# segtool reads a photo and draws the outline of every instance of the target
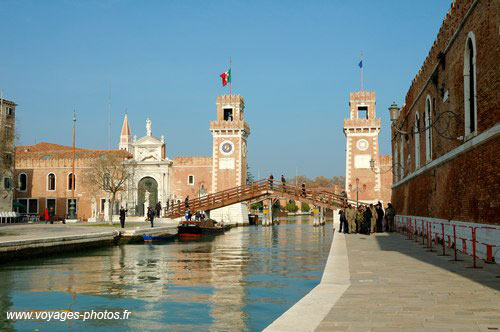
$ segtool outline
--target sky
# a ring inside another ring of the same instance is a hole
[[[145,136],[145,118],[151,118],[153,135],[165,136],[168,157],[187,156],[210,156],[212,140],[208,123],[216,117],[216,96],[230,93],[221,83],[220,74],[228,69],[232,57],[233,94],[239,94],[245,97],[245,117],[251,129],[248,145],[249,171],[262,178],[272,172],[276,175],[337,176],[345,174],[345,137],[343,133],[343,119],[349,116],[349,92],[360,91],[360,57],[363,53],[364,90],[377,92],[377,116],[383,120],[379,143],[382,155],[391,154],[388,106],[394,101],[401,106],[412,81],[426,57],[450,5],[450,0],[411,0],[250,1],[60,0],[44,1],[0,0],[0,32],[2,44],[0,55],[0,85],[5,97],[18,103],[16,114],[20,145],[30,145],[41,141],[71,146],[73,110],[77,115],[77,147],[91,149],[117,148],[124,114],[128,113],[132,135]],[[111,121],[111,141],[107,132]]]

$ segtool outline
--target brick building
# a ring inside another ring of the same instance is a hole
[[[394,103],[390,109],[393,121],[392,146],[396,173],[392,191],[392,200],[399,215],[425,220],[438,220],[463,225],[500,224],[500,179],[498,173],[500,130],[500,77],[499,66],[500,42],[498,33],[500,17],[500,2],[492,0],[458,0],[453,2],[424,63],[414,79],[407,93],[404,104],[399,111]],[[500,231],[482,229],[478,234],[481,242],[498,242]],[[460,236],[470,239],[470,230]]]
[[[46,143],[41,143],[31,146],[16,146],[15,177],[17,185],[15,197],[18,202],[23,206],[18,208],[18,212],[33,215],[43,216],[45,208],[53,207],[57,220],[62,220],[69,212],[69,205],[72,195],[72,147]],[[92,217],[92,200],[96,198],[96,202],[102,202],[97,208],[97,213],[103,218],[108,207],[104,204],[108,199],[108,195],[103,192],[97,192],[82,180],[85,169],[89,168],[95,160],[105,154],[119,154],[125,158],[129,155],[126,151],[112,150],[93,150],[75,149],[75,168],[74,187],[78,220],[87,220]]]
[[[217,97],[216,119],[209,124],[213,136],[212,157],[177,157],[170,160],[167,156],[166,143],[163,135],[159,138],[153,135],[151,121],[146,119],[146,135],[140,138],[132,136],[127,114],[125,115],[119,141],[119,150],[101,151],[77,149],[75,164],[75,197],[77,197],[77,216],[81,220],[107,219],[110,199],[108,194],[101,192],[94,192],[79,181],[84,170],[90,166],[92,161],[106,153],[114,153],[133,160],[135,165],[132,179],[124,192],[119,194],[113,210],[116,215],[120,205],[127,207],[131,216],[143,216],[148,207],[154,207],[158,201],[165,207],[173,202],[182,201],[188,196],[193,198],[246,183],[247,147],[247,139],[250,132],[248,124],[244,121],[244,98],[238,95]],[[26,209],[21,208],[19,212],[42,215],[46,206],[53,206],[59,218],[63,218],[68,212],[71,189],[71,148],[54,144],[43,143],[32,146],[17,147],[16,176],[19,183],[25,183],[17,193],[17,201],[26,206]],[[231,206],[211,211],[211,217],[230,223],[248,223],[246,204],[239,203]]]
[[[376,117],[376,92],[359,91],[350,93],[349,105],[350,109],[349,118],[344,120],[344,133],[346,137],[346,176],[345,191],[350,199],[355,200],[358,195],[359,201],[370,203],[376,203],[380,200],[385,205],[390,201],[392,178],[392,158],[389,156],[381,156],[380,153],[378,140],[381,127],[381,119]]]
[[[13,207],[13,194],[15,185],[13,181],[14,167],[14,157],[15,119],[16,104],[12,101],[7,100],[2,97],[0,99],[0,129],[1,127],[0,137],[0,212],[11,212]]]

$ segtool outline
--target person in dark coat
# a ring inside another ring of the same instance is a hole
[[[155,207],[156,211],[156,215],[159,219],[161,216],[161,210],[162,208],[161,203],[159,200]]]
[[[54,222],[54,218],[55,214],[53,207],[50,207],[49,214],[50,225],[51,224],[55,223]]]
[[[370,235],[371,224],[372,214],[371,209],[367,207],[366,206],[363,214],[364,220],[364,229],[367,235]]]
[[[185,209],[189,209],[189,196],[190,195],[186,196],[184,203],[185,203]]]
[[[382,205],[379,201],[376,207],[377,217],[377,225],[376,223],[377,232],[382,232],[383,230],[383,224],[384,212],[382,208]]]
[[[151,207],[150,208],[149,206],[147,215],[149,220],[151,224],[151,227],[154,227],[154,223],[155,213]]]
[[[272,174],[272,172],[269,177],[269,181],[268,179],[270,189],[272,190],[273,188],[273,182],[274,178]]]
[[[120,215],[119,219],[120,219],[121,228],[124,228],[125,224],[126,213],[128,212],[128,209],[126,209],[122,206],[119,211],[119,215]]]
[[[346,207],[343,208],[339,210],[340,220],[340,224],[339,231],[341,234],[342,230],[343,229],[344,229],[344,233],[348,233],[349,231],[346,215],[346,210],[345,212]]]

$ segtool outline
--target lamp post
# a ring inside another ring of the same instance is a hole
[[[356,178],[356,186],[353,190],[352,184],[349,184],[349,191],[355,191],[356,193],[356,208],[358,208],[359,203],[359,192],[365,192],[366,190],[366,184],[363,184],[363,188],[362,191],[359,187],[359,178]]]
[[[76,134],[75,136],[76,128],[76,114],[74,111],[73,122],[73,135],[72,156],[72,163],[71,184],[71,199],[69,209],[69,219],[74,220],[76,219],[76,210],[74,193],[75,185],[75,153],[75,142]]]

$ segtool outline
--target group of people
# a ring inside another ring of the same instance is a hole
[[[339,211],[340,219],[340,225],[339,232],[350,233],[360,233],[368,235],[375,232],[381,232],[385,231],[390,232],[394,231],[394,217],[396,213],[391,203],[389,203],[384,211],[380,202],[376,203],[378,204],[360,205],[357,208],[349,204]]]
[[[55,212],[53,207],[49,207],[51,208],[45,208],[44,213],[45,224],[47,224],[49,221],[51,225],[52,224],[54,223]],[[63,223],[65,223],[64,220]]]
[[[193,216],[192,212],[189,207],[189,195],[187,196],[186,197],[184,202],[185,206],[185,214],[184,212],[185,220],[188,221],[192,221],[192,216]],[[197,211],[195,214],[195,221],[203,221],[206,217],[205,212],[203,211]]]

